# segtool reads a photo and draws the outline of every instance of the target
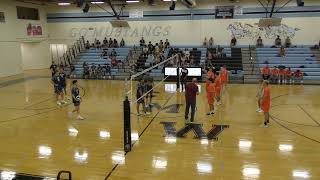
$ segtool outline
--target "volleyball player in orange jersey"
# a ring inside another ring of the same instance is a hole
[[[259,127],[268,127],[269,119],[269,113],[271,101],[271,94],[270,89],[268,85],[269,83],[268,81],[264,81],[263,84],[263,88],[262,105],[262,110],[264,113],[264,123]]]
[[[284,78],[285,80],[285,69],[281,68],[279,68],[279,73],[278,71],[279,75],[278,84],[284,83],[285,82]]]
[[[221,83],[221,78],[218,72],[216,72],[216,77],[214,82],[215,86],[215,96],[217,103],[217,105],[221,105],[221,88],[222,90]]]
[[[214,104],[215,92],[215,88],[214,79],[211,78],[209,79],[208,80],[209,85],[206,87],[207,95],[208,102],[209,108],[209,112],[206,114],[209,116],[214,114]]]
[[[215,75],[213,71],[212,72],[212,68],[209,68],[207,73],[206,82],[206,89],[207,89],[210,83],[209,79],[214,79],[215,77]]]
[[[227,84],[229,80],[228,72],[225,64],[221,69],[220,77],[221,79],[222,88],[225,89],[226,89]]]

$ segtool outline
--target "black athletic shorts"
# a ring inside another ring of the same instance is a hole
[[[60,94],[62,92],[63,88],[60,86],[55,86],[54,89],[56,94]]]
[[[73,101],[74,106],[79,106],[80,105],[80,101]]]

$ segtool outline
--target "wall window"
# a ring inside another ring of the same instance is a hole
[[[23,7],[17,6],[17,15],[18,19],[36,20],[39,20],[39,10],[34,8]]]
[[[6,22],[5,21],[5,19],[4,12],[0,12],[0,23]]]

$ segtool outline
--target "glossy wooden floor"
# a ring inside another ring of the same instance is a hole
[[[67,118],[67,112],[72,109],[72,104],[59,109],[55,104],[48,71],[32,71],[22,75],[0,79],[0,170],[54,177],[61,170],[67,170],[71,171],[75,180],[102,180],[109,174],[109,179],[224,179],[228,180],[249,179],[281,180],[292,179],[320,179],[320,86],[272,86],[272,106],[271,113],[273,117],[270,128],[259,128],[263,115],[255,113],[256,103],[255,96],[259,85],[230,85],[223,95],[223,105],[219,107],[215,116],[206,118],[207,105],[206,96],[203,91],[198,98],[196,121],[203,124],[207,132],[213,124],[225,124],[231,126],[221,133],[217,141],[202,141],[194,138],[191,132],[184,138],[164,138],[164,130],[161,121],[177,121],[176,129],[180,129],[184,124],[183,115],[184,105],[178,113],[169,113],[155,110],[149,117],[139,117],[132,115],[132,138],[136,142],[131,152],[124,156],[123,150],[123,129],[122,106],[124,81],[80,80],[81,92],[83,96],[82,115],[87,118],[83,121]],[[158,89],[154,102],[164,106],[175,104],[184,103],[184,93],[166,93],[163,84]],[[135,107],[131,111],[135,113]]]

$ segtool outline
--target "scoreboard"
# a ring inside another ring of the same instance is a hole
[[[216,6],[215,13],[215,18],[218,19],[232,19],[234,16],[234,6]]]

